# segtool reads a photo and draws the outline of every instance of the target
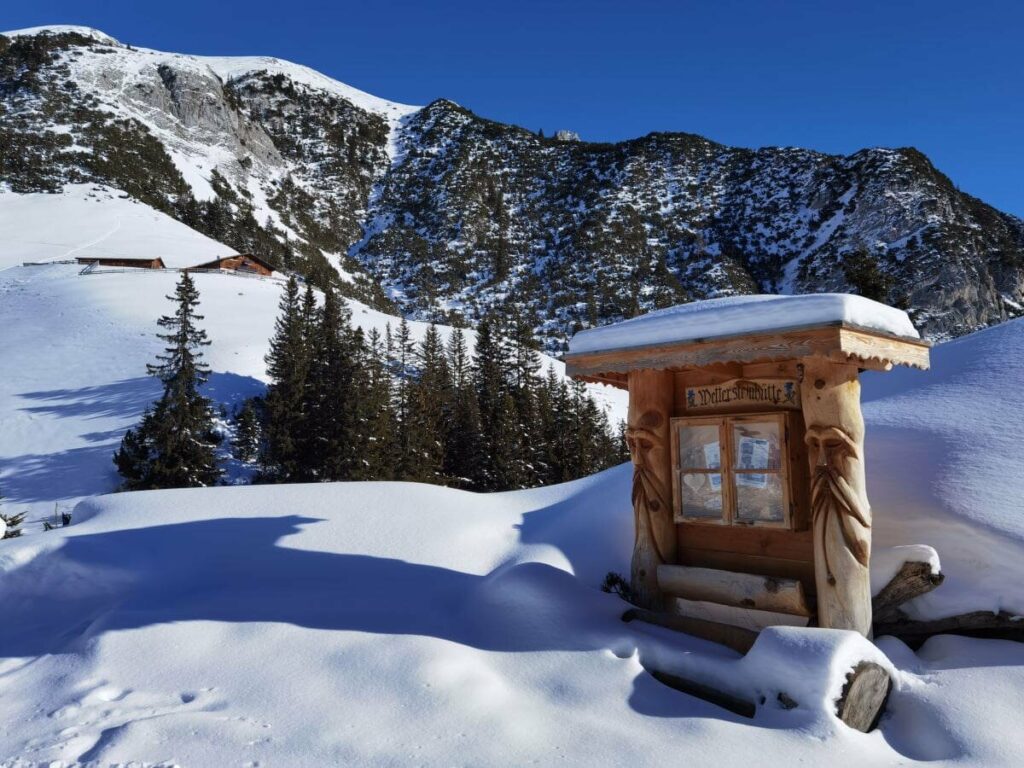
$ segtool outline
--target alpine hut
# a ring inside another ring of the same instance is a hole
[[[274,270],[273,265],[261,258],[252,254],[236,254],[215,258],[217,259],[197,265],[191,269],[204,270],[224,270],[266,276],[271,276]]]

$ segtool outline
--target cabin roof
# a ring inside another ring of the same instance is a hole
[[[240,254],[230,254],[224,255],[194,266],[193,268],[199,269],[204,268],[214,268],[223,261],[239,257],[244,257],[257,263],[269,270],[273,271],[276,267],[264,259],[252,253],[242,253]]]
[[[109,256],[79,256],[75,258],[76,263],[88,264],[96,262],[136,262],[140,264],[149,264],[158,261],[161,265],[165,265],[162,256],[147,256],[143,257],[129,256],[107,255]]]
[[[625,387],[625,373],[640,368],[667,369],[699,368],[720,363],[750,363],[823,356],[869,368],[887,370],[896,364],[928,369],[930,344],[920,338],[905,312],[865,298],[843,294],[812,294],[799,296],[739,296],[680,305],[607,326],[580,332],[573,337],[565,360],[570,376]]]

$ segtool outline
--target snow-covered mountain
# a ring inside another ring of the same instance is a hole
[[[919,327],[933,339],[957,335],[1020,314],[1024,284],[1024,222],[963,193],[915,149],[868,149],[843,157],[794,148],[737,149],[688,134],[657,133],[612,145],[543,136],[485,119],[445,99],[419,109],[378,99],[298,65],[270,58],[198,57],[134,48],[95,30],[71,26],[11,32],[0,39],[0,183],[13,193],[57,191],[69,183],[105,183],[237,250],[250,250],[300,270],[319,283],[335,282],[364,302],[424,319],[469,321],[488,310],[527,312],[550,350],[558,350],[572,331],[682,300],[756,291],[857,291],[909,309]]]

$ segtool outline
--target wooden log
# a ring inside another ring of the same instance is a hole
[[[629,405],[626,437],[634,469],[632,495],[635,526],[635,538],[631,569],[631,586],[635,602],[642,607],[655,609],[661,606],[662,600],[657,581],[657,566],[676,561],[676,536],[672,510],[671,455],[669,432],[673,398],[673,375],[670,371],[635,370],[629,372]]]
[[[836,704],[836,716],[848,726],[862,732],[867,733],[875,728],[882,713],[892,688],[892,681],[887,670],[874,662],[861,662],[849,673],[841,695]]]
[[[1024,618],[1005,612],[994,613],[986,611],[979,611],[935,620],[919,621],[912,620],[900,611],[895,617],[875,625],[875,633],[880,636],[891,635],[903,641],[911,648],[916,650],[930,637],[941,634],[952,634],[985,638],[1013,640],[1019,642],[1024,642]]]
[[[873,620],[876,625],[894,619],[898,619],[900,606],[909,601],[933,590],[943,582],[944,574],[932,572],[931,564],[926,562],[904,562],[896,576],[872,599]]]
[[[835,703],[835,715],[847,726],[863,732],[869,732],[875,728],[883,712],[892,688],[892,682],[887,669],[873,662],[861,661],[848,673],[840,696]],[[645,665],[645,669],[657,680],[675,689],[713,703],[737,714],[752,718],[756,711],[755,701],[695,680]],[[715,624],[666,614],[657,614],[639,609],[631,609],[622,616],[624,621],[639,620],[694,634],[701,626]],[[778,691],[776,699],[784,709],[795,709],[800,704],[784,691]],[[794,675],[814,674],[815,670],[804,668],[792,670]],[[735,644],[729,646],[745,654],[753,644],[753,640],[745,650]],[[714,630],[717,636],[719,628],[738,629],[719,624]],[[721,643],[721,636],[705,638]],[[748,633],[756,639],[756,633]]]
[[[756,704],[752,701],[738,697],[705,684],[676,675],[651,668],[647,670],[656,680],[672,688],[714,704],[743,717],[753,718],[756,711]]]
[[[744,654],[752,647],[757,638],[757,632],[743,628],[711,621],[678,615],[658,612],[635,608],[626,611],[622,616],[624,623],[636,620],[670,629],[723,645]]]
[[[871,513],[867,498],[863,455],[864,425],[860,407],[860,390],[857,367],[818,357],[804,358],[801,392],[811,475],[811,507],[819,626],[853,630],[869,637],[872,630],[872,614],[869,572]]]
[[[663,592],[690,600],[705,601],[724,605],[790,614],[806,617],[810,615],[802,585],[798,580],[748,574],[716,569],[670,565],[660,565],[657,572],[659,586]]]

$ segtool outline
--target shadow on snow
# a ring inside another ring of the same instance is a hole
[[[286,517],[217,519],[68,536],[61,546],[4,575],[4,589],[0,591],[0,658],[87,652],[92,642],[108,631],[137,629],[165,623],[195,621],[284,623],[314,629],[355,631],[381,635],[434,637],[489,651],[604,651],[615,647],[619,656],[631,656],[636,638],[619,620],[622,603],[552,566],[534,562],[504,565],[484,576],[396,559],[291,549],[279,542],[304,526],[323,522],[294,514]],[[683,697],[641,675],[635,680],[629,703],[639,712],[659,716],[701,716],[741,722],[740,718],[699,700]]]
[[[153,377],[144,376],[97,386],[21,393],[19,397],[30,403],[21,409],[27,412],[56,419],[78,419],[84,428],[89,421],[100,420],[104,428],[80,432],[76,437],[91,445],[45,454],[24,454],[0,458],[0,467],[4,472],[3,491],[11,504],[58,500],[112,491],[119,482],[112,461],[113,455],[125,431],[138,421],[146,407],[160,397],[161,383]],[[264,393],[265,385],[254,378],[230,373],[212,373],[202,392],[216,404],[224,404],[230,412],[247,398]],[[122,426],[107,429],[111,420],[122,422]]]

